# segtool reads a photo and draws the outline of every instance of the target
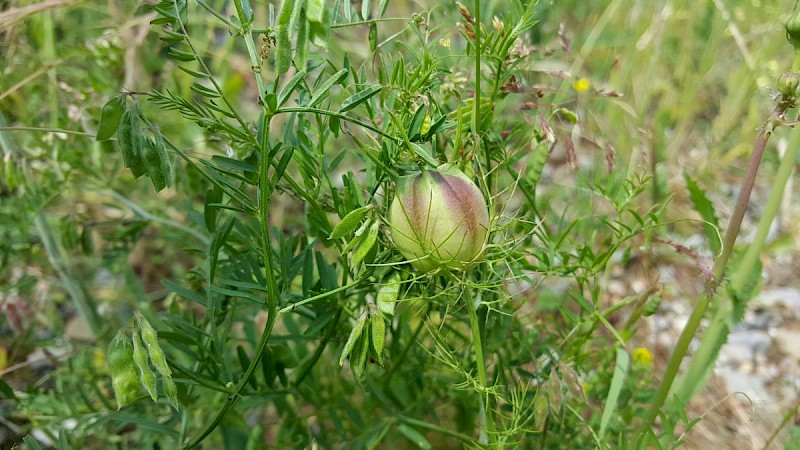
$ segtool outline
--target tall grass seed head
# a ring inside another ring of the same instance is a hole
[[[389,212],[389,219],[393,241],[400,252],[419,271],[430,272],[436,269],[459,270],[466,269],[479,260],[483,253],[488,235],[489,217],[487,204],[479,188],[462,172],[452,164],[445,164],[434,170],[428,170],[401,179]]]

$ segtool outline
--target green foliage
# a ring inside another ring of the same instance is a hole
[[[459,5],[438,1],[427,9],[408,2],[285,0],[278,2],[164,0],[135,8],[117,5],[71,6],[20,22],[30,41],[10,31],[8,37],[25,52],[3,51],[16,72],[0,88],[0,146],[3,150],[0,184],[0,294],[34,299],[37,285],[55,285],[35,319],[49,323],[46,338],[0,318],[0,350],[12,347],[12,358],[71,342],[37,383],[0,380],[0,401],[14,406],[15,439],[35,449],[34,435],[59,448],[307,448],[388,448],[400,444],[422,448],[673,448],[681,443],[680,431],[696,424],[679,403],[659,407],[661,430],[642,429],[659,383],[641,322],[662,304],[655,290],[621,298],[607,289],[610,274],[655,262],[650,244],[687,223],[703,229],[713,256],[721,252],[718,216],[701,165],[683,168],[690,204],[703,221],[669,221],[664,168],[674,169],[673,149],[704,129],[729,162],[750,118],[752,93],[729,92],[715,118],[699,104],[745,78],[752,89],[754,74],[731,73],[729,87],[708,86],[701,76],[718,77],[716,65],[698,55],[734,47],[723,39],[723,23],[708,6],[675,5],[695,28],[658,25],[655,6],[644,5],[639,23],[620,12],[618,0],[604,9],[581,2],[492,1]],[[394,245],[388,222],[389,208],[403,176],[451,162],[478,186],[490,209],[485,258],[465,272],[417,272]],[[738,319],[761,279],[752,275],[732,294]],[[632,42],[663,49],[644,60],[634,47],[615,64],[610,50]],[[75,309],[92,335],[80,341],[65,332]],[[584,30],[575,21],[604,14],[611,25]],[[64,34],[66,53],[56,54],[55,30]],[[657,45],[643,41],[650,29],[662,31]],[[557,32],[562,16],[573,37]],[[41,54],[40,60],[25,61],[21,54]],[[40,80],[22,78],[41,68]],[[642,161],[646,144],[654,160]],[[668,129],[678,144],[663,141]]]

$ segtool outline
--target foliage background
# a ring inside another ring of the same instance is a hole
[[[585,318],[575,305],[584,295],[605,309],[626,301],[662,299],[656,318],[626,327],[633,307],[607,318],[613,330],[630,331],[628,353],[647,348],[637,385],[626,386],[628,398],[619,410],[618,430],[624,430],[646,403],[671,349],[656,319],[677,319],[704,285],[694,261],[670,245],[650,246],[645,232],[611,249],[603,223],[576,219],[628,210],[645,212],[669,199],[669,206],[658,215],[659,237],[688,246],[708,260],[712,254],[691,200],[683,173],[700,183],[725,225],[755,135],[771,108],[774,80],[790,66],[791,53],[778,18],[790,9],[790,2],[611,1],[543,1],[537,8],[539,22],[526,37],[535,62],[518,73],[526,89],[498,106],[495,132],[512,130],[510,142],[542,124],[520,120],[520,106],[535,100],[537,88],[545,100],[539,109],[558,137],[536,188],[536,201],[555,232],[573,232],[564,247],[590,242],[610,256],[591,276],[539,268],[521,284],[507,315],[496,314],[487,348],[535,375],[542,367],[527,367],[511,351],[515,347],[539,355],[561,344],[573,329],[581,340],[566,347],[569,364],[546,378],[547,408],[535,410],[533,423],[540,427],[545,417],[558,418],[560,426],[548,425],[552,449],[576,442],[575,428],[598,426],[612,371],[614,360],[608,326],[577,327]],[[103,359],[109,337],[139,309],[156,322],[156,311],[184,317],[202,313],[162,279],[199,292],[204,282],[205,199],[208,186],[197,171],[173,158],[175,187],[155,195],[147,180],[133,181],[112,141],[93,141],[101,107],[122,88],[140,93],[163,88],[190,98],[192,76],[180,70],[137,1],[79,2],[66,0],[41,3],[5,2],[0,22],[3,71],[0,80],[0,142],[4,155],[0,192],[0,288],[4,316],[0,318],[0,373],[5,384],[26,395],[24,401],[2,401],[3,448],[35,429],[57,442],[60,430],[81,429],[70,445],[98,446],[100,442],[139,442],[140,436],[123,427],[155,428],[167,435],[184,425],[163,405],[144,405],[112,424],[86,422],[112,409]],[[384,382],[365,388],[336,364],[349,327],[338,328],[299,404],[282,403],[262,385],[243,407],[258,410],[259,428],[247,429],[247,417],[231,415],[210,446],[266,441],[303,445],[309,425],[304,409],[313,405],[319,422],[346,423],[327,431],[332,443],[358,435],[354,430],[391,425],[390,440],[410,445],[421,423],[375,420],[358,412],[385,408],[376,392],[390,392],[410,407],[402,417],[423,417],[447,429],[475,418],[431,419],[427,412],[462,403],[461,413],[473,415],[477,405],[469,390],[453,390],[459,370],[442,370],[433,332],[403,358],[402,382]],[[191,35],[237,111],[254,124],[260,112],[250,62],[241,43],[204,16]],[[146,115],[195,161],[215,155],[247,159],[246,150],[146,101],[140,101]],[[762,255],[767,284],[796,287],[795,209],[786,206],[776,237]],[[450,40],[453,53],[464,52],[465,42],[456,25],[461,19],[453,2],[390,2],[387,18],[433,11],[428,26]],[[290,231],[307,227],[310,216],[289,188],[272,199],[270,224],[295,242],[275,243],[286,248],[303,248]],[[337,28],[325,58],[340,64],[346,48],[353,67],[375,67],[365,28]],[[404,21],[381,23],[379,37],[392,39],[383,54],[422,51]],[[688,415],[736,417],[743,408],[711,390]],[[230,316],[242,343],[251,345],[266,317],[244,307]],[[779,146],[770,147],[749,216],[754,221],[780,161]],[[270,352],[290,350],[280,364],[290,371],[304,355],[299,326],[278,331],[290,346],[277,342]],[[362,168],[364,160],[352,157],[353,144],[331,139],[325,151],[349,150],[337,173],[331,173],[332,188],[343,189],[342,174]],[[466,57],[444,58],[439,63],[463,92],[469,92],[470,69]],[[742,434],[705,430],[702,424],[686,436],[696,449],[713,442],[737,443]],[[254,222],[240,221],[232,249],[248,254]],[[559,106],[578,115],[580,128],[574,156],[564,144],[575,130]],[[426,307],[409,296],[408,331],[416,330]],[[506,13],[501,2],[483,2],[484,25]],[[764,436],[777,426],[777,418],[756,419],[752,434]],[[638,197],[627,198],[621,179],[646,180]],[[434,323],[441,326],[455,301],[435,303]],[[427,436],[434,448],[458,442],[428,429]],[[515,241],[506,240],[489,258],[508,259]],[[445,56],[450,50],[437,39],[428,42],[432,53]],[[436,283],[418,282],[413,293],[438,292]],[[389,354],[401,354],[404,335],[394,335]],[[269,13],[266,2],[252,2],[264,24]],[[285,115],[271,124],[274,135],[284,136]],[[787,130],[780,130],[773,142],[797,143]],[[173,331],[161,337],[179,348],[181,334]],[[589,405],[582,416],[569,409],[580,401]],[[711,409],[717,394],[730,409]],[[331,248],[319,248],[328,261],[338,258]],[[239,370],[234,349],[226,363]],[[465,339],[456,355],[470,355]],[[511,225],[497,235],[515,236]],[[509,195],[510,217],[518,207]],[[324,376],[333,371],[348,383]],[[209,412],[221,401],[210,396]],[[185,365],[189,356],[171,355]],[[241,317],[255,318],[249,328]],[[276,410],[296,412],[282,417]]]

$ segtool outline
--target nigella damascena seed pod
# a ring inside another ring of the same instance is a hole
[[[461,270],[467,268],[482,257],[488,234],[489,218],[487,205],[479,188],[462,172],[453,165],[445,164],[434,170],[426,171],[401,179],[389,212],[389,218],[393,241],[402,254],[407,258],[418,271],[429,272],[436,269]]]

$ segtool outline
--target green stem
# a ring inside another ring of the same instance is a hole
[[[269,153],[268,134],[270,117],[265,110],[262,126],[265,131],[259,146],[261,157],[259,161],[259,193],[258,214],[261,237],[262,252],[265,262],[265,277],[267,285],[267,296],[266,300],[268,316],[268,320],[257,345],[256,350],[247,368],[235,387],[230,393],[225,403],[212,420],[195,438],[184,446],[185,450],[195,447],[217,427],[224,417],[235,405],[241,397],[241,392],[249,382],[256,368],[260,363],[278,315],[277,307],[280,293],[274,275],[274,267],[269,226],[269,212],[270,198],[273,188],[269,179],[269,168],[272,160],[268,157]]]
[[[239,16],[239,20],[243,25],[241,33],[245,41],[251,63],[251,68],[254,74],[259,92],[259,98],[262,105],[266,105],[265,101],[266,87],[264,83],[262,72],[262,67],[260,63],[261,59],[257,50],[253,38],[253,34],[251,30],[252,23],[247,22],[244,12],[244,8],[241,0],[235,0],[234,3]]]
[[[278,307],[280,295],[276,281],[272,251],[271,236],[269,227],[270,219],[269,213],[271,196],[278,181],[271,182],[269,171],[272,161],[269,142],[269,132],[272,113],[266,109],[266,104],[262,101],[262,115],[260,129],[264,131],[260,134],[257,145],[260,154],[259,163],[258,212],[259,227],[261,234],[261,247],[264,260],[265,277],[267,286],[266,299],[268,318],[250,363],[223,406],[212,420],[198,436],[184,446],[185,449],[193,448],[209,435],[219,424],[225,416],[235,405],[241,397],[241,392],[249,382],[253,374],[260,363],[278,316]],[[256,76],[260,91],[259,98],[263,96],[263,81],[258,70]],[[237,0],[237,9],[240,15],[240,21],[246,24],[241,2]],[[250,53],[251,63],[253,67],[259,66],[259,60],[255,54]],[[252,34],[248,31],[243,33],[245,40],[252,39]],[[248,130],[247,126],[239,119],[242,130]],[[222,93],[220,87],[214,82],[218,92]],[[208,70],[200,59],[205,70]],[[231,112],[235,110],[230,105]]]
[[[777,119],[783,114],[787,107],[786,103],[780,103],[774,110],[762,131],[755,142],[747,173],[728,227],[723,240],[723,250],[720,256],[715,260],[713,268],[714,280],[709,282],[708,291],[698,302],[694,308],[680,336],[669,361],[659,388],[642,425],[645,430],[650,429],[667,398],[682,361],[688,352],[689,346],[700,324],[711,299],[715,297],[716,290],[720,283],[733,249],[749,200],[764,151],[771,132],[768,128],[773,119]]]
[[[35,127],[15,126],[11,127],[6,126],[0,127],[0,131],[27,131],[47,133],[59,133],[82,136],[92,138],[96,136],[91,133],[83,132],[79,131],[62,129],[57,127]]]
[[[480,0],[474,0],[475,10],[475,28],[474,32],[475,40],[475,93],[473,109],[472,127],[476,146],[480,144],[480,131],[478,127],[480,118],[481,78],[481,19]],[[487,150],[486,158],[487,162],[486,172],[490,172],[488,149]]]
[[[769,198],[761,214],[754,239],[747,249],[734,275],[731,279],[731,286],[734,291],[742,290],[748,279],[747,275],[754,269],[768,236],[771,225],[779,211],[786,185],[794,170],[800,144],[797,138],[800,134],[795,133],[790,142],[776,174],[772,181],[772,190]]]
[[[307,298],[295,303],[292,303],[281,309],[276,312],[280,315],[289,312],[300,306],[334,295],[345,291],[360,284],[365,278],[361,278],[352,282],[348,284],[326,292]]]
[[[683,402],[688,401],[704,387],[720,350],[730,331],[731,315],[733,311],[733,304],[729,298],[720,298],[718,306],[714,311],[708,327],[703,333],[700,344],[684,374],[679,377],[672,392]],[[749,274],[758,269],[756,264],[763,250],[771,225],[779,210],[786,184],[794,169],[798,151],[797,139],[793,139],[772,182],[772,191],[764,209],[761,214],[753,242],[749,245],[731,278],[730,284],[732,292],[741,292],[750,278]]]
[[[472,340],[478,373],[478,379],[481,397],[480,398],[480,443],[485,444],[490,442],[494,443],[496,438],[495,433],[496,430],[493,416],[489,410],[489,395],[487,388],[489,385],[486,370],[485,356],[483,349],[483,343],[481,335],[481,328],[476,307],[473,300],[470,287],[465,285],[464,292],[464,299],[467,305],[470,321],[470,325],[472,333]]]

